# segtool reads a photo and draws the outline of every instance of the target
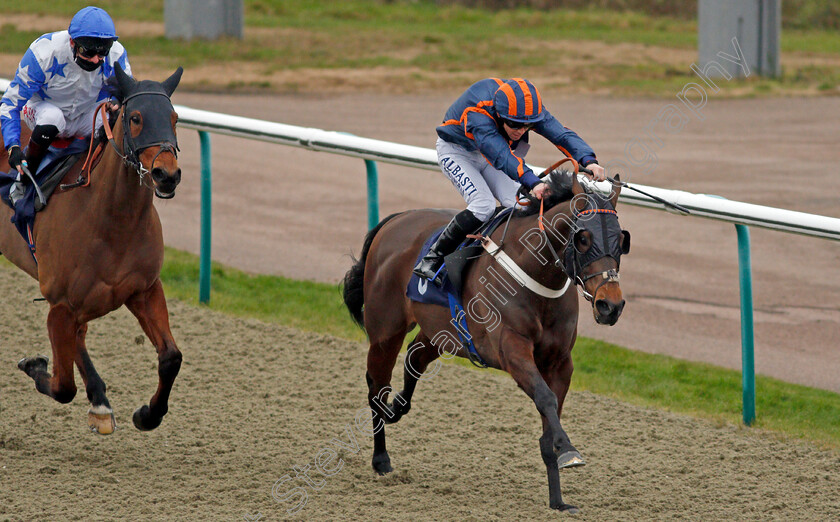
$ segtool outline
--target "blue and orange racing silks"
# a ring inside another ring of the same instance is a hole
[[[512,143],[500,129],[493,101],[495,92],[506,80],[494,78],[488,78],[474,83],[446,111],[443,124],[436,128],[437,134],[445,141],[459,145],[469,151],[478,150],[492,166],[530,189],[539,183],[539,179],[520,157],[516,156],[514,152],[521,141],[528,141],[527,131],[520,140]],[[564,153],[584,165],[596,159],[592,148],[579,136],[573,131],[565,127],[543,107],[544,118],[535,124],[532,130],[544,137]]]

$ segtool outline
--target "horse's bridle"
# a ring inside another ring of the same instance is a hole
[[[604,255],[591,260],[584,264],[581,260],[581,255],[571,238],[567,245],[564,253],[565,261],[564,272],[569,276],[573,277],[581,293],[587,301],[594,303],[594,297],[602,286],[611,282],[619,282],[618,268],[598,272],[584,276],[580,275],[587,266],[603,257],[613,257],[618,264],[621,252],[608,252],[606,234],[599,234],[602,243],[599,247],[603,251]],[[587,209],[577,213],[577,217],[588,214],[607,214],[617,216],[617,212],[612,209]],[[585,285],[587,281],[597,277],[602,278],[592,294],[587,291]]]
[[[129,113],[128,102],[134,98],[145,95],[157,95],[164,96],[169,100],[169,95],[164,92],[150,91],[141,91],[130,95],[122,100],[123,151],[120,151],[115,142],[109,119],[105,113],[105,104],[102,105],[103,117],[103,124],[109,142],[117,154],[125,164],[136,171],[140,179],[140,184],[143,184],[144,178],[151,170],[145,168],[139,158],[139,154],[144,150],[153,146],[160,146],[159,150],[152,160],[151,169],[153,169],[157,157],[164,152],[171,152],[177,159],[178,145],[173,132],[171,140],[163,139],[159,140],[155,137],[150,138],[148,135],[138,144],[131,135],[127,114]],[[143,130],[138,137],[143,138]]]

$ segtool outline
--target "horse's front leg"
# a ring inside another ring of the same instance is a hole
[[[547,384],[536,365],[533,352],[534,348],[530,340],[505,327],[500,337],[500,360],[502,368],[512,376],[519,386],[534,402],[537,409],[542,416],[544,431],[540,441],[541,454],[547,469],[551,508],[563,511],[577,512],[577,507],[563,503],[559,478],[559,468],[563,464],[559,462],[558,455],[562,456],[572,451],[576,453],[560,423],[558,413],[558,397]]]
[[[181,366],[182,356],[176,345],[170,330],[167,306],[160,280],[156,280],[154,284],[147,290],[131,296],[126,302],[127,308],[135,315],[144,331],[156,349],[158,356],[159,387],[147,406],[143,405],[134,412],[133,421],[136,427],[141,430],[151,430],[157,428],[168,410],[168,401],[172,386]]]
[[[571,377],[573,372],[573,363],[570,352],[565,359],[561,361],[558,365],[548,370],[545,377],[548,385],[557,398],[558,402],[557,411],[557,419],[561,418],[563,405],[570,386]],[[557,461],[560,468],[565,468],[585,465],[585,463],[581,455],[570,442],[567,436],[564,443],[559,447],[555,447],[558,456]]]
[[[113,411],[106,396],[106,386],[93,365],[87,350],[85,342],[87,327],[86,323],[79,326],[76,331],[76,347],[75,362],[85,384],[87,398],[91,404],[88,414],[88,422],[92,431],[104,435],[113,433],[117,429]]]
[[[74,380],[73,365],[76,343],[76,330],[78,326],[69,308],[65,305],[60,304],[51,306],[47,320],[47,326],[53,354],[53,372],[52,376],[47,370],[48,360],[43,356],[24,358],[18,364],[18,368],[24,372],[35,381],[36,390],[51,397],[61,403],[69,403],[74,397],[77,390]]]
[[[547,418],[543,415],[543,434],[539,440],[542,458],[546,466],[548,478],[550,498],[550,506],[555,509],[577,513],[578,509],[574,506],[563,503],[560,484],[559,468],[563,468],[583,465],[584,462],[580,454],[566,438],[565,446],[562,441],[559,451],[555,444],[555,438]],[[573,367],[570,355],[566,360],[560,363],[559,367],[552,368],[547,373],[547,383],[558,399],[557,415],[558,419],[560,418],[564,401],[568,390]]]

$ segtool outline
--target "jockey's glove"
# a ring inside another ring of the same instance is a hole
[[[17,170],[20,165],[25,163],[25,157],[19,145],[14,145],[8,149],[8,162],[13,170]]]

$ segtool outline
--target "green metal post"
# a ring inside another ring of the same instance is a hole
[[[753,312],[749,230],[747,226],[735,224],[738,240],[739,268],[741,306],[742,371],[743,405],[743,423],[749,427],[755,420],[756,413],[755,408],[756,395],[755,382]]]
[[[211,149],[210,134],[205,131],[199,131],[201,151],[201,218],[199,292],[199,303],[208,305],[210,298],[211,252],[211,221],[212,213],[211,196],[212,192],[211,161]]]
[[[368,207],[368,217],[369,229],[374,228],[379,222],[378,186],[378,175],[376,162],[372,160],[365,160],[367,175]]]

